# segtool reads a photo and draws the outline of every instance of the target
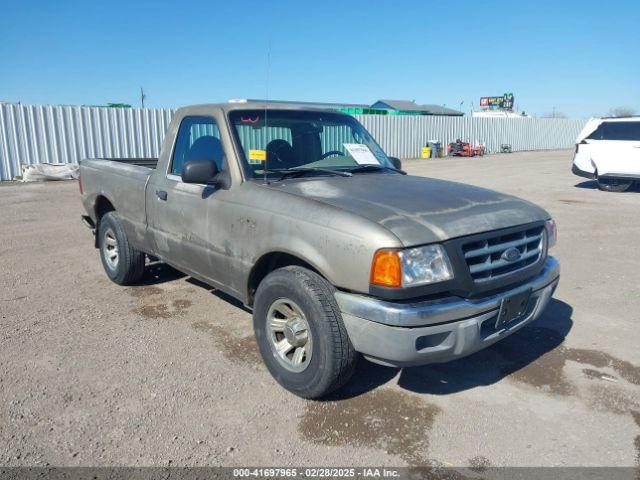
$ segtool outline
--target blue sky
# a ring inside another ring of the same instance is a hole
[[[415,100],[420,103],[434,103],[467,110],[483,96],[514,92],[517,107],[539,115],[555,110],[573,117],[607,113],[611,107],[628,106],[640,111],[640,1],[595,1],[567,2],[465,1],[274,1],[72,1],[0,0],[0,100],[37,104],[102,104],[122,101],[139,107],[139,86],[146,88],[148,106],[168,107],[241,98],[265,98],[266,92],[267,50],[271,44],[269,94],[271,99],[371,103],[380,98]]]

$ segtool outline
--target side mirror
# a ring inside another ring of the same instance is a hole
[[[391,162],[393,165],[397,170],[401,170],[402,168],[402,164],[400,160],[396,157],[388,157]]]
[[[219,172],[216,162],[212,160],[192,160],[194,161],[189,161],[184,164],[181,176],[183,182],[188,183],[208,184],[215,183],[219,183],[217,176]]]

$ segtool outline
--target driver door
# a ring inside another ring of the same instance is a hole
[[[216,283],[221,282],[222,267],[219,249],[214,243],[214,232],[217,226],[220,206],[218,187],[211,185],[184,183],[180,177],[185,163],[192,160],[210,160],[216,162],[221,171],[223,167],[223,153],[218,126],[212,117],[188,116],[183,119],[179,128],[174,149],[167,171],[153,176],[147,189],[148,224],[153,236],[158,255],[169,263],[190,274],[194,274]]]

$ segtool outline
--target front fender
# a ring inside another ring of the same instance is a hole
[[[294,238],[283,235],[274,235],[269,240],[264,247],[256,255],[252,260],[251,264],[256,266],[265,256],[276,253],[284,253],[300,259],[310,265],[333,285],[336,283],[336,276],[334,271],[327,259],[317,247],[301,238]]]

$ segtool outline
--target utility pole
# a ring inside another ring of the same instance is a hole
[[[145,108],[145,103],[146,93],[145,95],[142,85],[140,88],[140,92],[141,108]]]

